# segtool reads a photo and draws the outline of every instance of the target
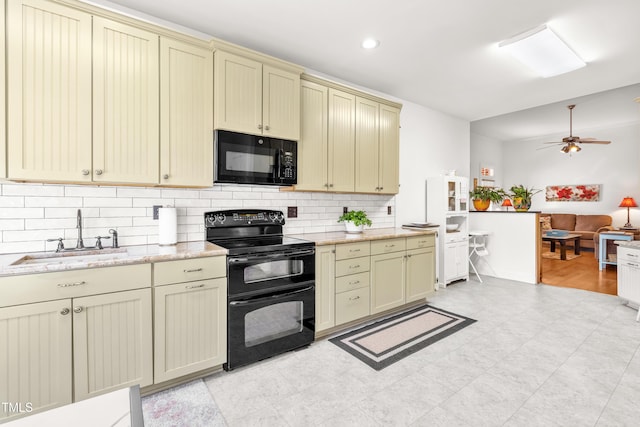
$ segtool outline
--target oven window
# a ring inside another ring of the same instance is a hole
[[[303,328],[303,301],[290,301],[271,305],[249,312],[245,317],[245,347],[251,347],[280,338],[302,332]]]
[[[274,156],[260,154],[234,151],[226,151],[226,169],[229,171],[254,172],[269,174],[272,174],[274,165]]]
[[[304,271],[303,268],[303,259],[292,259],[290,260],[284,260],[270,261],[262,263],[250,265],[244,268],[244,283],[247,284],[263,281],[297,276],[302,275]]]

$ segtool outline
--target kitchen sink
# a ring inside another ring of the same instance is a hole
[[[119,248],[115,249],[89,250],[68,251],[52,253],[40,253],[25,255],[11,264],[12,266],[27,265],[61,264],[87,262],[106,261],[110,260],[123,259],[129,256],[125,248]]]

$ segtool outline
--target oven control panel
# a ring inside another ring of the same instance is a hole
[[[208,212],[204,214],[205,227],[234,227],[252,225],[266,225],[270,224],[283,225],[285,222],[283,211],[246,209],[234,210]]]

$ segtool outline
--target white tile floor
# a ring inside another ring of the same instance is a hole
[[[229,426],[527,426],[640,426],[640,323],[635,322],[636,312],[613,296],[572,289],[519,283],[483,276],[484,285],[474,281],[455,283],[428,300],[434,306],[476,319],[476,323],[380,371],[375,371],[326,340],[320,341],[301,351],[288,353],[229,373],[223,372],[208,377],[205,381]]]

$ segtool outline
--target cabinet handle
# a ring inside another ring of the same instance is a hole
[[[328,188],[330,186],[328,185],[330,184],[326,183],[325,182],[324,187]]]
[[[205,284],[202,284],[198,285],[189,285],[185,286],[185,289],[194,289],[201,288],[205,287]]]
[[[203,268],[199,268],[195,269],[186,269],[182,271],[185,273],[190,273],[199,272],[203,270]]]
[[[82,306],[78,306],[73,309],[74,313],[79,313],[83,311],[83,307]]]
[[[333,188],[333,184],[329,184],[329,187],[332,188]]]
[[[262,130],[263,127],[262,124],[259,124],[257,125],[258,129]]]
[[[82,281],[80,282],[67,283],[59,284],[57,286],[61,288],[71,287],[84,285],[87,283],[84,281]]]
[[[83,169],[82,171],[82,175],[87,176],[90,174],[90,171],[86,169]]]
[[[410,254],[408,254],[407,257],[409,258],[413,255]]]
[[[349,266],[349,269],[361,268],[360,267],[359,263],[358,265],[353,265]]]
[[[382,187],[381,187],[379,188],[381,192],[384,188]]]
[[[392,245],[385,245],[385,248],[391,248],[395,247],[395,244],[390,244]]]
[[[355,252],[360,252],[360,249],[350,249],[349,251],[350,253]]]
[[[627,256],[635,258],[638,258],[638,256],[639,255],[635,254],[628,253]]]
[[[70,312],[69,308],[63,308],[65,309],[61,310],[60,314],[62,315],[66,315],[70,313]]]
[[[348,299],[352,301],[360,299],[360,296],[355,296],[357,297],[352,297]]]
[[[354,281],[350,281],[349,284],[350,285],[360,284],[359,283],[361,282],[358,280]]]
[[[101,175],[103,174],[103,170],[101,169],[96,169],[95,172],[96,175]]]
[[[169,174],[164,174],[163,177],[163,179],[169,179]]]
[[[265,127],[265,131],[266,129],[267,131],[271,129],[270,128],[269,125],[266,125]]]

